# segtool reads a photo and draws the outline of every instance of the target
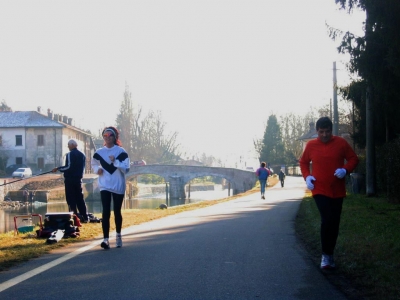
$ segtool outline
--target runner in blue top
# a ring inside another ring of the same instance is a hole
[[[269,170],[266,168],[266,164],[267,163],[263,162],[261,163],[261,167],[256,170],[256,172],[255,172],[258,177],[260,183],[261,199],[265,199],[265,189],[268,177],[270,174]]]

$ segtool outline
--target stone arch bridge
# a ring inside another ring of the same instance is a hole
[[[179,165],[178,165],[147,165],[143,166],[132,166],[130,170],[126,175],[127,178],[138,175],[147,174],[154,174],[164,178],[165,182],[169,183],[169,195],[170,199],[186,199],[185,185],[195,178],[207,176],[212,176],[224,178],[230,182],[233,191],[233,195],[244,192],[253,188],[257,179],[254,172],[247,171],[233,168],[213,167]]]

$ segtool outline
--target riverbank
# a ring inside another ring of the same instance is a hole
[[[45,239],[38,239],[34,233],[27,233],[16,235],[12,231],[4,234],[0,234],[0,271],[4,271],[15,265],[33,258],[38,257],[55,249],[66,246],[72,243],[94,239],[102,233],[101,223],[88,223],[81,226],[79,238],[75,238],[63,239],[59,242],[54,244],[46,244]],[[260,188],[256,187],[244,193],[229,197],[217,200],[205,200],[200,202],[170,207],[167,209],[128,209],[122,211],[124,228],[164,217],[185,211],[192,210],[209,206],[226,201],[232,200],[242,196],[258,192]],[[271,186],[275,185],[279,179],[270,177],[269,184]],[[110,223],[111,227],[111,231],[115,230],[113,216],[112,214]],[[100,214],[94,214],[98,217],[102,217]]]

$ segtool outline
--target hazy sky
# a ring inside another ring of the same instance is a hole
[[[224,159],[248,156],[254,140],[262,137],[268,117],[272,112],[279,115],[290,112],[302,115],[312,106],[320,106],[332,99],[332,63],[337,60],[339,85],[348,79],[342,62],[347,58],[337,56],[336,45],[328,36],[325,22],[343,30],[361,30],[362,14],[349,16],[343,11],[339,12],[333,0],[258,0],[198,0],[56,1],[35,1],[1,0],[0,5],[0,100],[5,100],[13,110],[35,110],[39,105],[45,112],[49,107],[52,111],[74,118],[76,126],[96,132],[106,125],[114,125],[127,83],[132,94],[133,103],[147,110],[160,110],[169,131],[179,133],[178,140],[190,154],[205,153]]]

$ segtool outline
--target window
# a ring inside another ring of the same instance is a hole
[[[40,157],[40,159],[39,157],[37,163],[38,165],[38,169],[43,170],[44,168],[44,158]]]
[[[22,146],[22,135],[17,135],[15,136],[16,138],[16,146]]]
[[[44,135],[38,135],[37,145],[40,146],[44,146]]]
[[[16,157],[16,164],[22,164],[23,162],[22,161],[22,157]]]

